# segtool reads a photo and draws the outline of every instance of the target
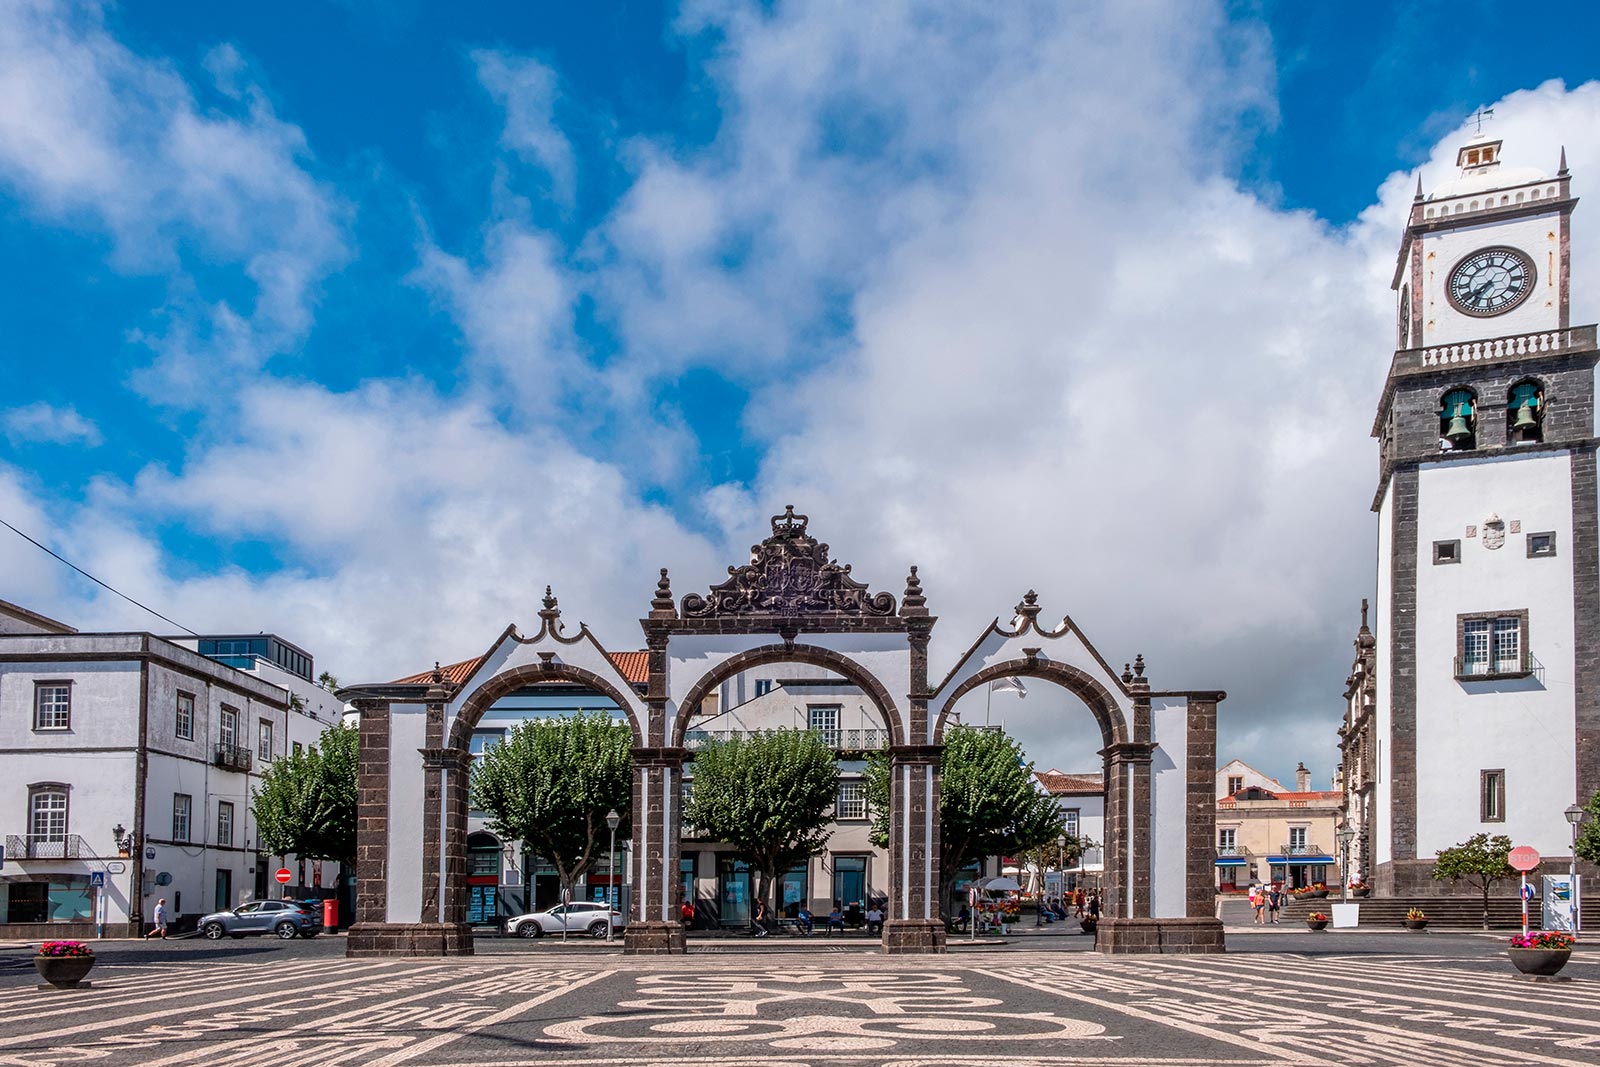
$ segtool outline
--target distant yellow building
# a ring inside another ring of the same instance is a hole
[[[1294,791],[1239,760],[1232,760],[1217,771],[1217,887],[1219,893],[1245,892],[1252,883],[1282,882],[1292,889],[1318,882],[1340,885],[1335,834],[1340,821],[1342,793],[1336,790],[1316,791],[1310,788],[1310,773],[1302,762],[1297,769]]]

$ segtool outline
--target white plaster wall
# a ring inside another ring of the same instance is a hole
[[[1488,222],[1425,235],[1422,240],[1422,341],[1419,347],[1556,329],[1559,323],[1559,224],[1559,214],[1553,212],[1504,222]],[[1506,244],[1525,253],[1536,270],[1535,289],[1515,310],[1489,319],[1462,315],[1449,301],[1446,292],[1450,273],[1461,259],[1481,248]]]
[[[1554,855],[1570,848],[1570,833],[1562,813],[1575,794],[1574,631],[1570,459],[1565,453],[1491,457],[1422,467],[1419,506],[1417,723],[1419,856],[1426,857],[1477,832],[1505,833],[1515,841]],[[1544,667],[1543,681],[1459,682],[1453,678],[1457,613],[1523,609],[1529,610],[1529,649]],[[1480,823],[1480,770],[1506,770],[1506,820],[1502,823]],[[1484,547],[1483,523],[1492,513],[1521,523],[1521,533],[1507,534],[1503,548],[1491,551]],[[1556,530],[1558,554],[1552,558],[1526,558],[1526,533]],[[1461,564],[1433,566],[1432,541],[1461,538]],[[1468,524],[1478,525],[1477,538],[1463,537]]]
[[[1376,602],[1372,625],[1377,639],[1375,655],[1374,739],[1376,747],[1375,769],[1376,836],[1370,844],[1373,864],[1388,862],[1392,857],[1392,805],[1390,761],[1392,718],[1390,679],[1393,655],[1391,646],[1394,636],[1390,630],[1392,603],[1391,577],[1393,493],[1391,481],[1383,496],[1378,514]]]
[[[1088,850],[1080,859],[1076,869],[1092,873],[1104,871],[1105,816],[1104,794],[1086,794],[1081,795],[1063,795],[1058,797],[1058,807],[1063,810],[1074,809],[1079,813],[1079,834],[1097,843],[1095,847]]]
[[[90,745],[101,748],[136,746],[138,741],[139,667],[137,661],[56,663],[23,661],[0,666],[0,749],[24,749],[36,751],[66,751]],[[33,731],[36,681],[72,681],[70,729],[65,731]]]
[[[1152,704],[1152,738],[1157,744],[1152,763],[1151,878],[1152,888],[1151,917],[1185,917],[1187,908],[1187,852],[1190,847],[1210,849],[1211,842],[1189,842],[1187,832],[1187,742],[1188,720],[1187,700],[1153,699]]]
[[[1227,789],[1228,777],[1243,777],[1243,788],[1257,787],[1273,791],[1280,791],[1285,787],[1277,780],[1259,771],[1240,760],[1235,759],[1218,769],[1216,776],[1215,795],[1220,800],[1230,795]]]
[[[434,920],[421,914],[423,893],[422,853],[425,775],[419,751],[426,743],[426,707],[421,704],[392,704],[390,708],[390,759],[387,858],[387,893],[386,920],[391,923],[414,923]]]

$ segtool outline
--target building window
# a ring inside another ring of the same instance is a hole
[[[258,758],[263,762],[270,762],[273,757],[273,724],[267,720],[260,720],[258,728]]]
[[[1552,531],[1532,533],[1527,534],[1527,554],[1528,558],[1539,557],[1552,557],[1556,555],[1556,534]]]
[[[1521,675],[1532,673],[1527,648],[1528,613],[1522,611],[1478,615],[1458,616],[1458,639],[1457,678]]]
[[[292,743],[292,751],[295,756],[300,756],[304,751],[302,743],[296,741]]]
[[[1229,797],[1241,791],[1244,787],[1244,780],[1243,776],[1228,776],[1227,781],[1226,793]]]
[[[1221,854],[1232,855],[1237,852],[1236,833],[1236,828],[1225,828],[1218,831],[1218,849]]]
[[[173,801],[172,839],[177,842],[190,842],[192,803],[192,796],[185,794],[175,794]]]
[[[861,782],[844,782],[839,785],[835,808],[835,818],[842,821],[867,819],[867,801],[865,784]]]
[[[1307,827],[1289,827],[1289,838],[1288,845],[1290,853],[1302,853],[1306,851],[1307,835]]]
[[[1505,818],[1505,769],[1481,770],[1481,784],[1480,817],[1482,822],[1503,822]]]
[[[1513,443],[1543,441],[1542,427],[1544,408],[1542,389],[1535,381],[1525,381],[1511,387],[1507,408],[1507,441]]]
[[[761,697],[771,692],[774,687],[774,682],[770,679],[757,679],[754,683],[754,693],[755,697]]]
[[[1439,412],[1439,432],[1443,448],[1454,450],[1469,450],[1475,448],[1476,440],[1476,396],[1470,389],[1455,389],[1443,395]]]
[[[836,706],[813,706],[808,708],[809,726],[812,731],[819,733],[826,744],[836,749],[839,745],[839,736],[838,725],[840,708]]]
[[[49,784],[31,787],[29,799],[29,833],[31,842],[60,842],[65,838],[68,824],[68,793],[64,786]]]
[[[229,846],[233,845],[234,806],[232,802],[224,801],[219,801],[218,810],[216,836],[216,844],[220,846]]]
[[[37,682],[35,692],[34,731],[58,730],[69,730],[70,724],[71,682]]]
[[[1460,540],[1433,541],[1433,561],[1434,565],[1447,564],[1455,564],[1461,562]]]
[[[237,709],[224,704],[221,709],[219,728],[219,743],[225,746],[238,746],[239,714]]]
[[[194,740],[194,695],[180,691],[176,697],[175,724],[175,734],[179,739]]]

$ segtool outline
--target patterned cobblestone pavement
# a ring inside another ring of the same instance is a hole
[[[1003,1063],[1017,1067],[1237,1064],[1459,1065],[1464,1064],[1600,1064],[1600,955],[1580,954],[1568,967],[1572,982],[1532,983],[1515,977],[1498,946],[1482,941],[1480,950],[1451,955],[1239,953],[1218,957],[1115,958],[1038,951],[925,959],[868,956],[694,957],[669,960],[517,953],[447,961],[350,960],[325,956],[102,964],[87,991],[49,993],[19,982],[0,990],[0,1067],[215,1065],[225,1067],[636,1065],[973,1067]]]

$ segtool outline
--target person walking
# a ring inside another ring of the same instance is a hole
[[[1273,882],[1267,893],[1268,911],[1270,924],[1280,924],[1280,911],[1283,904],[1283,890],[1280,883]]]
[[[1265,925],[1265,915],[1266,897],[1263,887],[1259,885],[1252,885],[1250,892],[1250,900],[1253,911],[1253,925]]]
[[[153,929],[146,933],[145,938],[155,937],[166,939],[167,934],[168,916],[165,898],[158,898],[153,914]]]
[[[764,898],[757,902],[753,923],[755,936],[764,937],[768,935],[767,923],[768,911],[766,902]]]

